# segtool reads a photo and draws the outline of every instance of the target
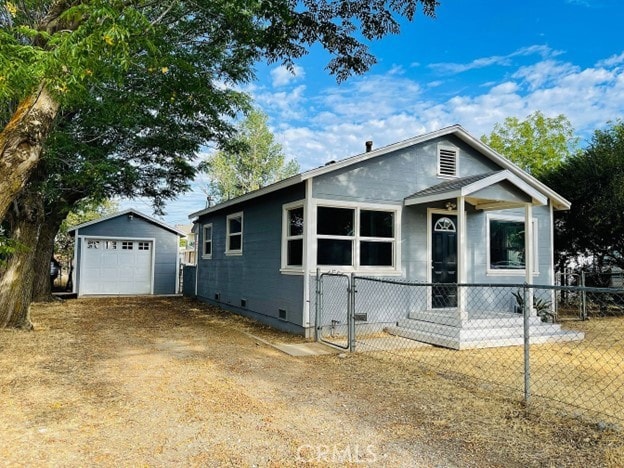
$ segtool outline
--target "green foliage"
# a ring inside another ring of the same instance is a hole
[[[536,111],[522,121],[514,117],[507,117],[502,124],[497,123],[489,136],[483,135],[481,140],[531,174],[539,178],[545,173],[557,167],[577,151],[578,140],[574,135],[574,130],[567,117],[562,114],[552,118],[544,116],[540,111]]]
[[[227,147],[218,151],[209,158],[204,165],[210,178],[210,192],[221,201],[236,197],[248,192],[255,190],[296,174],[299,172],[299,164],[294,160],[286,161],[281,145],[276,142],[267,125],[267,116],[254,109],[240,125],[238,129],[238,134],[234,140],[228,143]]]
[[[62,223],[55,239],[54,251],[63,264],[69,264],[73,256],[73,238],[69,236],[68,230],[75,226],[112,214],[118,211],[118,204],[111,200],[106,200],[99,202],[95,202],[91,200],[85,200],[77,205],[74,210],[70,212]]]
[[[544,323],[549,321],[554,323],[555,319],[555,313],[552,309],[552,305],[550,301],[540,298],[534,295],[533,298],[533,308]],[[519,311],[524,311],[524,292],[520,290],[517,291],[512,293],[516,300],[516,304]]]
[[[574,261],[580,256],[593,260],[595,269],[601,271],[613,265],[624,268],[624,183],[624,121],[617,121],[609,124],[607,129],[595,131],[589,146],[581,153],[567,160],[558,168],[552,171],[544,177],[543,181],[571,202],[571,210],[556,213],[555,236],[555,247],[558,264],[562,266]]]

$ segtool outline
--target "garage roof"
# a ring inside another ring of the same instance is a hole
[[[75,226],[68,230],[68,233],[71,233],[82,228],[96,224],[118,217],[126,215],[131,215],[139,217],[149,222],[157,225],[167,230],[176,234],[181,237],[186,237],[185,233],[172,227],[168,225],[163,222],[142,213],[134,209],[131,208],[126,210],[91,221],[83,223],[79,225]]]

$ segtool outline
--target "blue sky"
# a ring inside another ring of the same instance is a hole
[[[328,56],[315,47],[310,55],[297,62],[295,76],[279,65],[258,64],[257,79],[245,89],[254,97],[257,106],[269,115],[271,129],[289,157],[297,159],[304,170],[363,152],[365,140],[373,140],[376,148],[449,125],[458,123],[478,137],[491,131],[494,125],[509,116],[523,118],[538,109],[548,116],[567,115],[582,141],[587,141],[595,129],[604,127],[608,121],[624,117],[624,41],[622,37],[624,6],[623,0],[529,0],[521,1],[469,0],[442,0],[435,19],[420,15],[411,23],[403,24],[402,33],[372,44],[370,48],[379,61],[366,75],[353,78],[339,85],[324,69]],[[204,207],[205,197],[200,187],[207,180],[199,178],[193,190],[168,205],[163,220],[171,224],[188,223],[187,215]],[[122,208],[134,207],[151,215],[150,202],[135,200],[122,203]]]

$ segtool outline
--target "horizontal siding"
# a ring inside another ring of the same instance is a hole
[[[218,304],[240,313],[266,319],[292,330],[302,326],[303,294],[303,276],[280,274],[281,257],[282,204],[304,199],[303,183],[248,202],[241,206],[234,206],[224,210],[202,216],[197,222],[201,225],[212,223],[213,227],[212,248],[212,259],[198,259],[198,298],[215,302],[215,295],[219,294]],[[243,254],[239,256],[229,256],[225,255],[226,241],[226,216],[239,211],[243,211]],[[278,309],[287,310],[287,320],[284,322],[278,319]],[[203,247],[203,229],[200,229],[199,247]],[[245,307],[241,307],[241,299],[247,300]],[[296,327],[286,326],[287,321]]]
[[[131,219],[126,215],[117,217],[81,228],[78,232],[78,236],[134,238],[155,238],[154,253],[154,294],[174,294],[176,289],[179,236],[136,215]]]

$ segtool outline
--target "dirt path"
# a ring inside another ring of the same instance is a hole
[[[581,465],[591,459],[606,464],[617,452],[608,452],[608,440],[591,440],[592,446],[565,442],[545,451],[539,446],[557,438],[553,431],[545,431],[550,422],[513,420],[518,407],[507,404],[498,420],[488,422],[479,416],[480,405],[494,404],[486,398],[432,375],[412,372],[366,356],[292,358],[248,336],[243,330],[272,341],[293,339],[180,297],[143,299],[84,299],[34,307],[35,333],[0,331],[0,463],[8,465],[201,466],[268,466],[368,464],[379,466],[462,466],[548,464],[557,461]],[[484,436],[493,430],[483,424],[499,424],[515,443],[505,448]],[[451,405],[461,410],[449,416],[443,410]],[[539,427],[534,435],[526,427]]]

